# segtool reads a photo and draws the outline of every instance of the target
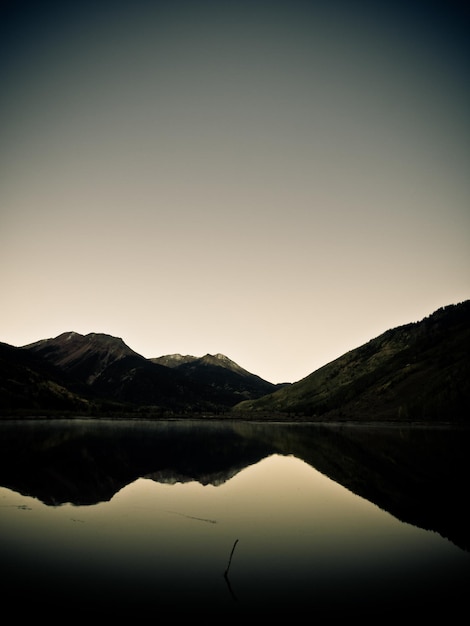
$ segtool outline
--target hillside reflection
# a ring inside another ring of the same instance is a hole
[[[125,486],[140,478],[149,478],[159,483],[181,483],[196,481],[204,485],[222,485],[245,468],[273,454],[295,456],[354,493],[377,505],[400,520],[427,530],[435,531],[464,550],[470,550],[470,517],[466,504],[470,466],[468,451],[470,431],[448,427],[329,425],[306,424],[256,423],[229,421],[97,421],[75,420],[6,421],[0,424],[0,485],[25,495],[35,497],[51,507],[63,504],[88,505],[109,500]]]

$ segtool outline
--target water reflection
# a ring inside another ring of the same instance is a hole
[[[106,614],[167,606],[182,614],[195,610],[220,612],[221,617],[263,609],[292,610],[306,606],[332,617],[354,611],[364,615],[380,606],[398,612],[414,607],[423,616],[428,608],[446,614],[462,603],[470,572],[468,545],[469,520],[464,501],[468,483],[467,432],[448,429],[350,427],[229,422],[97,422],[78,420],[0,425],[0,514],[2,587],[8,594],[22,590],[36,611],[67,603],[78,611],[103,610]]]

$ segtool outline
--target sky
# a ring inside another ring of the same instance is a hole
[[[440,307],[470,298],[469,10],[459,1],[252,0],[96,1],[6,1],[0,4],[0,341],[19,347],[67,331],[113,334],[146,358],[178,353],[196,356],[221,353],[270,382],[294,382],[391,328],[422,319]]]

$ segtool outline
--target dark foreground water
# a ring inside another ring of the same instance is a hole
[[[389,617],[421,619],[430,617],[451,620],[467,609],[470,580],[470,525],[467,510],[469,468],[467,431],[446,428],[263,424],[236,422],[140,422],[136,421],[44,420],[0,423],[0,581],[4,603],[9,603],[15,619],[44,617],[63,622],[78,616],[86,618],[126,617],[134,621],[170,619],[178,615],[221,622],[235,615],[244,619],[273,615],[311,619],[359,616],[371,624]]]

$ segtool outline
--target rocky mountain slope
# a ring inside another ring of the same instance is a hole
[[[419,322],[407,324],[390,330],[324,366],[296,383],[256,400],[245,401],[234,407],[234,411],[256,414],[287,414],[293,417],[320,420],[432,420],[468,421],[470,414],[470,300],[459,304],[443,307]]]

